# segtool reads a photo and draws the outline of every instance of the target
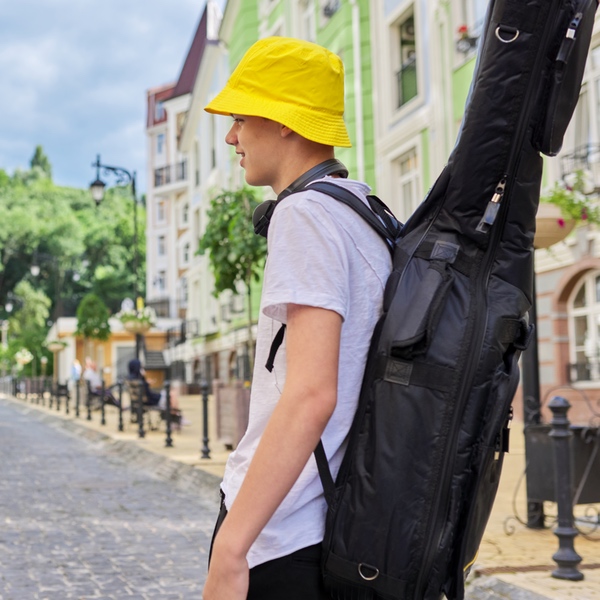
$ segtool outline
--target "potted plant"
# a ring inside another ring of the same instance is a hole
[[[534,244],[536,248],[546,248],[565,238],[578,223],[591,224],[600,224],[600,208],[597,204],[596,197],[589,195],[590,190],[590,183],[584,172],[580,170],[573,173],[563,181],[555,183],[554,187],[540,198],[540,203],[536,219],[536,233]]]
[[[16,352],[14,356],[18,366],[18,371],[22,370],[24,366],[31,362],[34,358],[32,353],[26,348],[22,348]]]
[[[132,309],[123,309],[114,316],[122,322],[124,328],[131,333],[138,334],[142,334],[148,331],[156,322],[156,312],[151,307],[145,307],[140,310]]]

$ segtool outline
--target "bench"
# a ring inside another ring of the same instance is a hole
[[[102,407],[102,392],[92,388],[89,380],[85,380],[88,398],[92,410],[100,410]],[[119,384],[113,384],[113,385],[105,388],[104,393],[104,405],[119,407],[119,400],[113,395],[112,390],[117,388]]]
[[[142,380],[126,380],[126,387],[130,397],[131,423],[138,423],[138,416],[140,413],[140,403],[142,415],[146,419],[148,430],[158,430],[159,424],[152,416],[157,415],[160,420],[166,420],[166,409],[158,405],[151,405],[147,404],[147,396],[144,384]],[[177,409],[171,408],[170,422],[180,428],[182,419],[181,411]]]

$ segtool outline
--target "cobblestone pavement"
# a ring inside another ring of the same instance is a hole
[[[126,463],[121,459],[104,451],[101,444],[93,444],[4,403],[0,403],[0,600],[140,599],[199,600],[206,571],[207,552],[218,503],[217,491],[185,491]]]

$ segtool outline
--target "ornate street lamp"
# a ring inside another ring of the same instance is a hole
[[[100,155],[97,155],[97,161],[91,165],[96,168],[96,179],[90,184],[90,192],[97,206],[99,206],[104,197],[106,185],[100,178],[101,170],[104,175],[113,174],[116,178],[117,185],[131,185],[131,190],[134,207],[134,297],[138,311],[143,301],[139,297],[139,265],[138,242],[137,208],[136,187],[136,171],[131,172],[121,167],[110,166],[102,164]],[[141,335],[136,333],[136,358],[139,359],[141,351]]]

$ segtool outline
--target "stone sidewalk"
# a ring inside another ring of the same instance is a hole
[[[526,507],[523,475],[524,465],[524,440],[520,426],[516,423],[511,434],[511,452],[506,456],[498,495],[468,585],[467,600],[567,600],[600,600],[600,530],[595,531],[588,539],[580,535],[575,540],[575,549],[583,558],[580,568],[585,580],[578,582],[561,581],[550,576],[556,566],[551,557],[558,548],[558,540],[551,530],[529,530],[519,521],[525,517]],[[118,432],[117,410],[112,407],[106,408],[106,425],[100,425],[100,414],[96,410],[88,422],[82,409],[79,419],[74,418],[72,407],[70,416],[65,415],[64,406],[58,411],[20,399],[6,399],[36,413],[38,418],[50,419],[75,434],[104,445],[112,452],[117,453],[141,468],[148,469],[184,488],[216,489],[223,472],[228,453],[219,440],[209,439],[210,459],[201,458],[203,445],[201,396],[182,396],[179,401],[188,424],[173,433],[173,447],[167,448],[165,442],[164,423],[161,430],[147,432],[145,439],[138,438],[136,425],[129,422],[129,413],[124,413],[125,432]],[[209,401],[209,432],[216,431],[212,397]]]

